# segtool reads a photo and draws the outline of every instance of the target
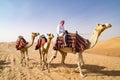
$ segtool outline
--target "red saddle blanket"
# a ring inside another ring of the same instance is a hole
[[[88,47],[88,45],[89,41],[86,39],[80,36],[79,34],[75,33],[68,33],[67,36],[66,44],[67,44],[65,47],[63,40],[63,36],[58,36],[55,44],[53,48],[55,50],[59,49],[60,48],[69,47],[74,48],[72,49],[76,52],[81,52],[79,51],[83,50]]]
[[[17,38],[16,45],[16,49],[19,50],[26,46],[28,43],[24,38],[19,38],[18,40]]]
[[[37,42],[36,47],[35,45],[35,50],[37,50],[43,46],[47,41],[48,40],[44,37],[40,37]]]

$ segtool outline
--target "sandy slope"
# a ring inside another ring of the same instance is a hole
[[[86,51],[86,52],[90,53],[99,54],[103,55],[112,56],[120,57],[120,37],[115,37],[110,39],[97,43],[97,45],[93,48]]]
[[[78,71],[73,70],[77,67],[76,62],[76,56],[73,54],[68,54],[65,61],[66,63],[66,65],[64,65],[60,64],[61,56],[62,55],[58,54],[56,59],[54,59],[51,65],[50,69],[50,73],[47,72],[47,70],[43,71],[41,71],[41,67],[39,64],[39,55],[38,51],[35,51],[33,47],[29,49],[29,55],[30,59],[29,63],[29,67],[21,67],[19,63],[20,59],[20,55],[19,51],[18,51],[14,48],[15,44],[13,43],[0,43],[0,80],[120,80],[120,57],[106,56],[102,55],[98,55],[90,53],[85,53],[83,54],[85,62],[85,64],[82,68],[84,73],[87,74],[87,77],[83,78],[80,77]],[[48,58],[48,60],[54,51],[51,49],[49,52]]]

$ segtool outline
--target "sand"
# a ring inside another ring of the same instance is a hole
[[[86,51],[88,53],[98,54],[102,55],[113,56],[120,57],[120,37],[115,37],[101,42],[98,42],[94,48],[93,46],[93,48]]]
[[[34,50],[34,44],[29,50],[29,59],[30,57],[29,63],[29,67],[22,67],[20,64],[20,52],[15,49],[15,43],[13,42],[8,42],[10,43],[5,42],[1,42],[0,45],[0,80],[120,80],[120,47],[119,43],[117,44],[116,45],[116,41],[119,41],[120,43],[120,37],[116,37],[118,38],[114,38],[101,42],[100,44],[98,43],[95,48],[94,48],[90,50],[84,52],[86,53],[83,53],[83,57],[85,61],[85,65],[83,66],[82,67],[83,73],[87,74],[87,77],[83,78],[80,77],[78,71],[75,71],[76,67],[77,67],[76,62],[76,58],[75,54],[68,54],[65,61],[65,63],[67,64],[63,65],[60,63],[61,59],[61,56],[58,52],[57,56],[58,57],[54,59],[50,67],[50,73],[47,72],[47,70],[41,71],[41,66],[39,63],[39,54],[37,50]],[[48,61],[54,52],[51,47],[49,51],[48,59]],[[111,42],[113,46],[109,46],[111,45]],[[106,45],[110,45],[106,47]],[[102,45],[102,50],[101,48]]]

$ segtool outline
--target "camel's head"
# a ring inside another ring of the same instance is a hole
[[[38,33],[32,32],[32,35],[30,35],[34,38],[38,36],[40,34]]]
[[[54,35],[52,33],[48,33],[47,35],[48,39],[53,39],[54,37]]]
[[[94,29],[96,30],[100,32],[100,33],[104,31],[106,29],[112,27],[112,25],[107,23],[108,24],[97,24],[96,28]]]

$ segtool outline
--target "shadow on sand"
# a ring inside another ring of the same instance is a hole
[[[85,72],[86,74],[91,75],[91,73],[95,73],[95,76],[97,75],[97,76],[120,76],[120,70],[107,70],[105,68],[107,68],[105,66],[98,66],[98,65],[86,64],[84,66],[82,66],[82,69],[85,69]],[[57,67],[77,68],[77,64],[65,64],[65,65],[63,65],[59,63],[53,63],[51,64],[51,67],[53,67],[53,68],[57,68]],[[94,76],[93,74],[92,76]],[[89,73],[90,73],[90,74]]]
[[[99,76],[103,75],[102,76],[104,75],[107,76],[120,76],[120,70],[108,70],[104,69],[107,67],[95,65],[87,64],[86,64],[82,67],[85,69],[86,69],[86,73],[95,73]]]
[[[6,65],[11,64],[9,63],[11,62],[5,62],[7,61],[0,60],[0,69],[2,69],[6,66],[6,67],[10,67]]]

